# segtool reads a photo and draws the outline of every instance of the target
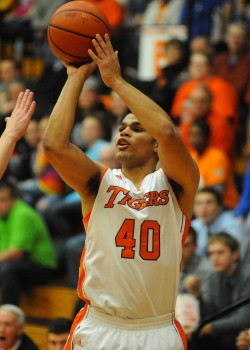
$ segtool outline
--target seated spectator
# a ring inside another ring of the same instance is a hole
[[[239,22],[235,22],[230,24],[227,29],[226,41],[227,47],[227,51],[220,54],[216,56],[215,63],[215,73],[219,76],[226,80],[230,83],[236,88],[239,95],[241,103],[243,102],[243,97],[245,94],[250,77],[249,67],[250,63],[249,38],[248,32],[249,28],[246,23]]]
[[[249,297],[250,291],[250,271],[249,266],[242,264],[239,258],[239,243],[231,236],[225,232],[221,232],[209,238],[208,247],[209,257],[214,269],[214,271],[210,277],[205,291],[197,287],[197,283],[193,280],[186,281],[186,287],[190,293],[199,298],[201,311],[201,321],[215,313],[221,311],[235,302],[244,297]],[[249,317],[250,309],[250,304],[239,306],[237,310],[214,320],[210,321],[203,325],[200,331],[198,341],[198,349],[207,350],[207,349],[220,350],[224,349],[229,350],[236,350],[236,337],[241,330],[250,327],[250,321]]]
[[[100,112],[98,113],[96,112],[85,117],[81,124],[81,134],[80,132],[81,139],[77,145],[79,147],[84,150],[87,156],[91,159],[95,161],[100,161],[100,151],[107,143],[105,136],[106,127],[105,120],[106,115]]]
[[[48,345],[47,349],[50,350],[63,350],[70,332],[71,327],[72,323],[72,320],[65,318],[56,318],[52,320],[51,320],[48,326]]]
[[[226,119],[221,117],[219,114],[212,112],[212,102],[213,98],[212,94],[208,88],[203,84],[198,85],[191,91],[182,107],[179,119],[179,130],[182,138],[187,147],[190,148],[189,137],[190,128],[192,124],[195,120],[200,119],[206,121],[210,128],[211,132],[209,141],[209,145],[219,148],[227,154],[231,161],[232,165],[235,163],[235,140],[236,130],[234,126]]]
[[[162,48],[162,56],[159,60],[159,67],[156,67],[156,79],[152,82],[152,86],[151,91],[149,94],[152,99],[160,105],[163,109],[169,113],[177,89],[182,82],[187,79],[186,69],[187,63],[187,46],[185,42],[175,38],[167,41]]]
[[[18,81],[21,79],[21,73],[19,68],[16,62],[12,59],[2,59],[0,65],[0,99],[1,105],[6,98],[6,93],[8,86],[11,82]]]
[[[64,192],[65,184],[56,171],[51,165],[48,161],[45,155],[41,142],[37,146],[33,169],[34,174],[33,178],[27,180],[20,183],[19,186],[20,190],[25,201],[30,205],[34,207],[41,212],[43,212],[49,204],[57,202],[60,197]],[[39,126],[40,139],[41,141],[46,125],[47,125],[48,117],[44,117],[39,123],[38,128]]]
[[[178,88],[172,105],[171,114],[174,118],[179,118],[183,105],[193,89],[200,84],[204,84],[210,91],[213,97],[211,111],[222,118],[225,119],[236,129],[238,120],[238,97],[237,90],[228,82],[217,75],[214,74],[213,69],[214,67],[213,58],[209,55],[202,52],[196,52],[191,54],[189,66],[190,79],[185,82]]]
[[[24,332],[25,319],[25,315],[22,309],[15,305],[9,304],[4,304],[0,306],[0,346],[1,350],[39,350],[37,346],[33,342]]]
[[[15,106],[19,93],[26,90],[26,85],[24,82],[18,81],[12,81],[14,82],[10,82],[6,90],[6,99],[5,101],[1,103],[0,110],[0,114],[2,118],[11,114]]]
[[[100,97],[98,92],[99,84],[98,78],[92,76],[87,79],[85,86],[85,84],[79,97],[77,109],[76,114],[76,118],[71,137],[72,143],[79,144],[81,141],[81,124],[86,116],[100,112],[105,112],[106,110],[104,104],[100,101]]]
[[[211,273],[212,269],[212,265],[206,257],[196,254],[197,246],[197,233],[194,228],[190,226],[188,234],[183,246],[182,257],[182,269],[180,277],[179,293],[186,293],[185,286],[185,280],[188,276],[192,275],[196,275],[200,278],[202,282],[202,287],[209,277]]]
[[[195,218],[191,222],[191,226],[196,230],[197,234],[197,249],[196,251],[198,255],[206,256],[207,250],[207,245],[209,237],[221,231],[225,231],[230,234],[240,242],[241,240],[242,229],[242,224],[236,219],[234,215],[234,211],[225,211],[223,205],[221,196],[216,189],[210,188],[204,188],[197,191],[195,198],[194,205],[194,214]]]
[[[238,336],[237,335],[236,342],[237,350],[249,350],[250,346],[250,333],[249,329],[248,329],[241,331]]]
[[[44,284],[50,280],[56,267],[56,261],[54,248],[43,220],[37,212],[18,197],[17,188],[13,183],[6,179],[0,181],[0,262],[0,280],[2,295],[2,303],[10,303],[18,306],[21,290],[37,284]]]
[[[210,146],[210,129],[207,123],[201,119],[196,119],[190,127],[189,138],[189,142],[191,147],[190,152],[192,156],[196,161],[200,171],[200,181],[199,188],[208,187],[213,187],[217,189],[222,196],[224,205],[230,209],[234,209],[238,202],[239,196],[234,180],[232,165],[227,155],[217,147]]]
[[[190,41],[189,45],[191,53],[199,52],[203,52],[210,56],[214,54],[215,48],[211,41],[207,37],[203,35],[200,35],[195,37],[191,40]]]

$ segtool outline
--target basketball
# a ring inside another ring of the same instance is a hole
[[[91,62],[92,60],[88,53],[88,49],[95,51],[92,41],[96,36],[96,34],[100,34],[103,38],[105,33],[111,35],[109,21],[103,12],[94,4],[81,0],[77,1],[71,1],[61,6],[55,11],[50,20],[48,25],[47,36],[50,47],[55,56],[69,64],[77,66]]]

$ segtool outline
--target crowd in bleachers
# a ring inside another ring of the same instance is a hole
[[[192,291],[192,282],[185,287],[184,277],[197,273],[197,266],[202,267],[198,274],[201,278],[201,294],[206,287],[204,274],[215,273],[215,265],[209,263],[206,250],[214,245],[208,239],[221,232],[231,235],[237,244],[221,239],[220,243],[226,245],[232,253],[238,251],[242,265],[250,263],[250,118],[250,1],[244,0],[86,0],[94,3],[102,9],[110,21],[113,47],[118,50],[123,74],[126,78],[143,91],[167,111],[178,128],[183,140],[199,167],[201,178],[195,202],[194,215],[191,225],[196,232],[188,242],[194,249],[185,260],[180,289],[180,293]],[[21,207],[28,204],[42,219],[47,226],[42,235],[48,239],[47,248],[51,242],[55,252],[50,252],[51,262],[48,269],[48,259],[45,263],[46,270],[39,270],[39,283],[45,283],[64,275],[69,286],[76,288],[79,261],[85,238],[82,220],[80,196],[67,186],[47,160],[42,147],[41,142],[48,119],[67,77],[63,63],[52,54],[46,38],[47,24],[55,9],[67,1],[29,0],[7,0],[0,7],[0,136],[5,126],[4,118],[10,115],[15,105],[19,92],[29,88],[34,92],[37,104],[34,116],[23,138],[17,144],[0,187],[0,198],[3,190],[10,188],[9,199],[16,199]],[[127,108],[119,96],[106,89],[97,71],[87,81],[79,99],[71,141],[79,147],[93,160],[102,162],[112,168],[119,167],[114,154],[114,137],[119,119],[127,113]],[[139,75],[140,44],[141,27],[146,26],[184,26],[187,34],[185,40],[174,36],[165,42],[162,60],[153,79],[145,81]],[[250,347],[249,335],[244,330],[250,327],[249,312],[248,318],[241,323],[237,321],[242,331],[236,347],[236,339],[240,329],[223,325],[216,328],[215,336],[234,334],[222,350],[246,349]],[[250,293],[250,269],[243,273],[246,280],[244,293],[239,293],[229,297],[227,306],[238,298]],[[7,290],[5,303],[18,304],[18,295],[12,296]],[[5,221],[7,213],[0,212],[0,229],[8,228],[1,221]],[[0,257],[4,246],[0,233]],[[195,254],[195,263],[188,265]],[[56,270],[53,253],[57,259]],[[1,271],[0,281],[4,278]]]

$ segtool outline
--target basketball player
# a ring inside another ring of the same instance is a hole
[[[10,117],[5,117],[6,126],[4,131],[1,136],[0,141],[0,178],[1,178],[5,170],[13,152],[17,141],[23,136],[29,124],[29,122],[34,112],[36,103],[33,100],[33,92],[27,89],[25,92],[21,92],[18,97],[15,107]]]
[[[82,199],[82,210],[86,232],[86,241],[80,264],[80,273],[78,287],[80,297],[85,300],[85,305],[75,318],[65,350],[91,350],[95,349],[110,350],[179,350],[186,349],[185,340],[182,330],[173,317],[178,290],[179,272],[182,252],[181,246],[187,232],[192,213],[194,197],[198,184],[199,176],[197,168],[169,117],[160,107],[122,78],[118,55],[113,49],[107,34],[103,40],[98,34],[93,42],[96,52],[88,51],[94,62],[77,68],[66,65],[68,78],[51,115],[43,142],[49,160],[67,183],[79,193]],[[119,126],[115,145],[117,157],[122,165],[121,169],[112,170],[92,161],[79,149],[69,142],[70,133],[74,123],[74,117],[78,99],[83,84],[95,68],[98,65],[103,82],[120,96],[131,111],[121,122]],[[159,159],[161,167],[155,171]]]

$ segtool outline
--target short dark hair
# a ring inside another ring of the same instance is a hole
[[[4,178],[0,180],[0,190],[7,188],[9,191],[10,195],[12,199],[17,199],[15,198],[21,197],[20,194],[20,192],[15,181],[7,177],[4,177]]]
[[[239,244],[237,240],[232,236],[226,232],[225,231],[221,231],[221,232],[211,236],[208,241],[208,246],[216,242],[220,242],[227,246],[230,250],[232,252],[238,251],[239,249]]]
[[[60,334],[65,333],[69,333],[72,325],[72,320],[71,320],[67,318],[59,317],[50,321],[49,325],[48,326],[48,333]]]
[[[205,188],[199,189],[196,193],[196,194],[203,193],[209,193],[213,195],[218,205],[223,205],[223,200],[222,196],[219,191],[212,187],[203,187]]]

